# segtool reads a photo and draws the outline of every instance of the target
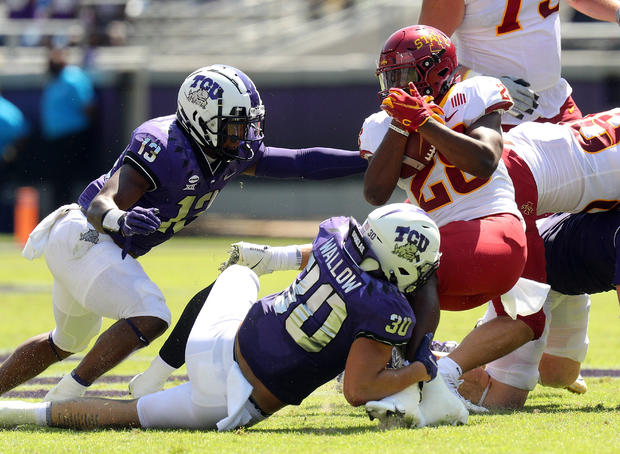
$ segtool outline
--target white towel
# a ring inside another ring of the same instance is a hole
[[[80,205],[73,203],[74,204],[64,205],[52,212],[41,221],[30,234],[28,239],[22,251],[22,255],[29,260],[32,260],[41,256],[48,241],[50,231],[56,222],[71,210],[77,209],[81,209]]]
[[[226,431],[235,429],[246,424],[252,419],[252,415],[246,410],[245,405],[249,398],[253,389],[252,386],[243,375],[237,363],[235,361],[227,374],[227,408],[228,416],[217,422],[218,431]]]
[[[501,301],[506,312],[511,318],[516,319],[517,315],[525,316],[533,314],[539,311],[542,307],[546,299],[548,293],[550,289],[549,285],[541,283],[525,278],[520,278],[513,288],[501,296]]]

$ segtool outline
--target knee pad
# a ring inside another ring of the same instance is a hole
[[[71,316],[67,314],[63,314],[55,310],[56,327],[52,332],[50,336],[50,342],[60,349],[66,352],[75,353],[84,350],[88,345],[92,338],[97,335],[101,327],[102,319],[95,314],[88,314],[81,316]]]

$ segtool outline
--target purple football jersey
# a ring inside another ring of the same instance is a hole
[[[297,405],[314,390],[334,377],[344,369],[348,353],[356,337],[366,337],[391,345],[404,345],[410,338],[415,319],[412,309],[404,295],[392,284],[372,276],[360,269],[350,253],[350,229],[359,227],[352,218],[337,217],[323,221],[313,245],[313,252],[308,264],[287,290],[260,299],[250,310],[238,332],[238,341],[241,352],[257,378],[284,403]]]
[[[78,203],[86,209],[108,179],[124,164],[129,164],[150,182],[150,188],[134,205],[146,208],[158,208],[162,223],[159,230],[149,235],[137,235],[131,237],[129,253],[135,257],[145,254],[153,247],[167,240],[207,210],[221,189],[235,176],[256,164],[262,155],[264,147],[256,148],[252,160],[227,162],[217,161],[209,165],[200,150],[195,149],[177,123],[174,115],[149,120],[134,130],[129,144],[108,173],[91,182],[79,197]],[[120,234],[111,234],[117,244],[122,246],[124,241]]]

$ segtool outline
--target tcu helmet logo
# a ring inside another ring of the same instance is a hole
[[[412,263],[420,260],[420,252],[424,252],[430,243],[429,239],[421,233],[406,226],[397,226],[395,230],[396,235],[395,242],[404,244],[394,246],[393,254]]]
[[[221,98],[223,91],[222,87],[216,82],[215,82],[210,78],[203,75],[196,75],[194,78],[187,95],[188,101],[199,106],[200,107],[205,108],[209,99],[214,100]]]

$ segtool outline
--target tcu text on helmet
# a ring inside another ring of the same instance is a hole
[[[406,226],[397,226],[395,230],[396,234],[395,242],[401,242],[405,241],[408,243],[413,244],[417,247],[419,252],[424,252],[429,245],[430,241],[426,236],[416,230],[410,228]]]
[[[216,82],[215,82],[210,78],[203,75],[196,75],[193,79],[194,81],[190,87],[193,88],[199,88],[206,91],[209,98],[214,100],[219,98],[223,91],[222,87]]]

